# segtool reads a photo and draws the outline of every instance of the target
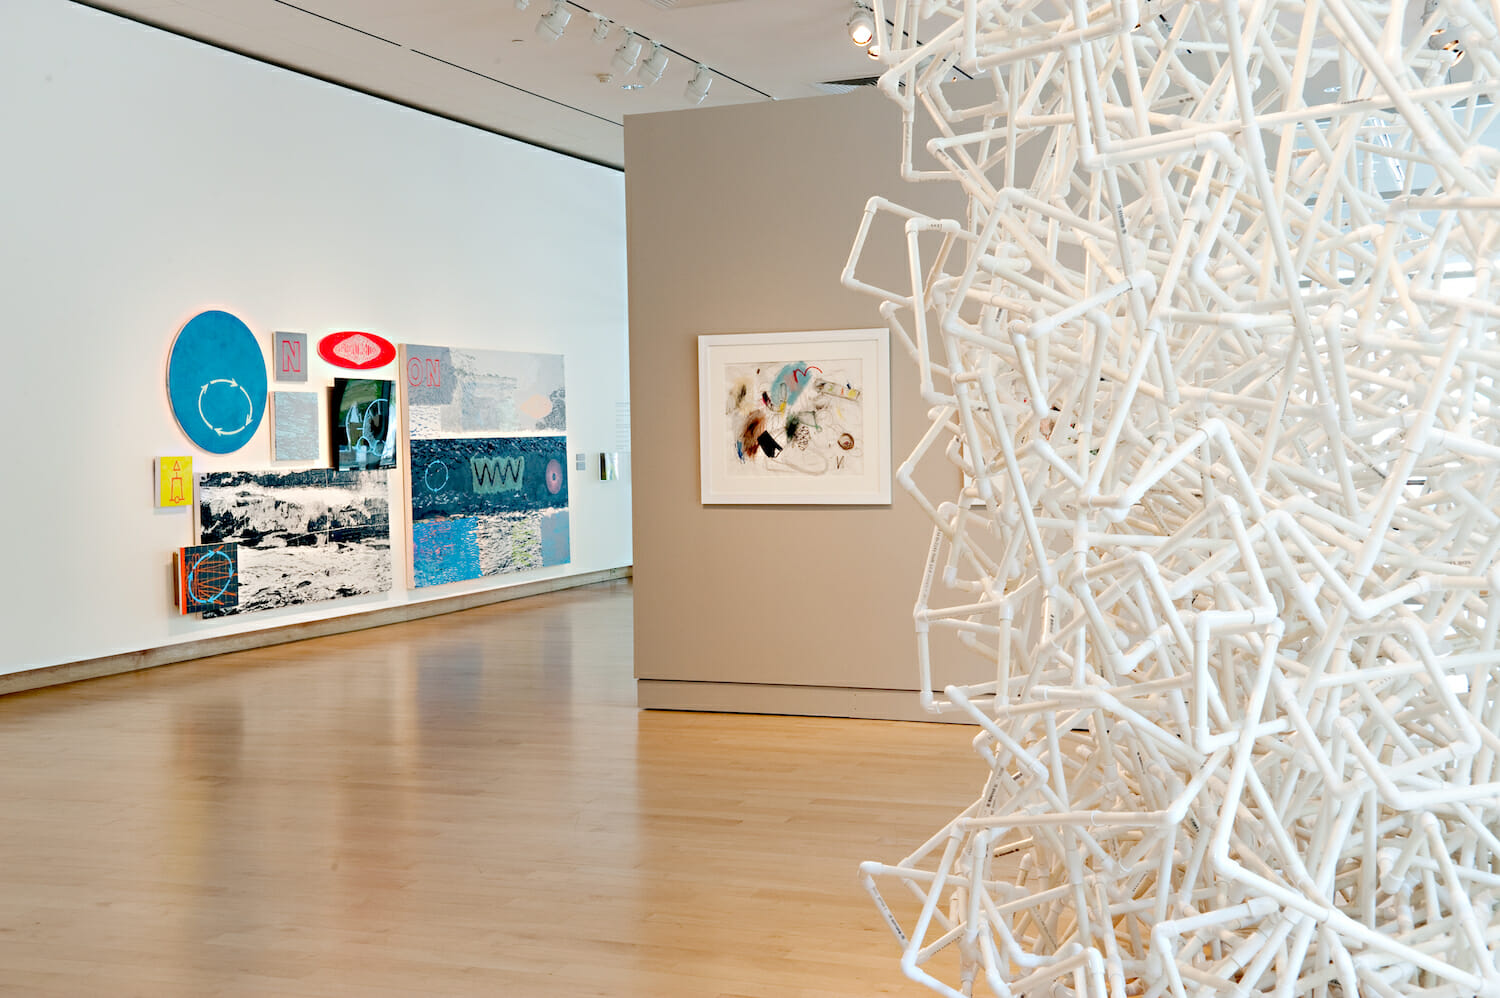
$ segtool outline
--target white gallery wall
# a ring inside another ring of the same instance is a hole
[[[174,335],[203,309],[222,308],[246,322],[268,352],[274,330],[306,332],[311,349],[328,332],[359,329],[399,342],[564,354],[570,454],[622,450],[618,415],[628,396],[623,178],[618,173],[308,79],[62,0],[6,0],[0,7],[0,308],[9,384],[0,397],[0,419],[7,445],[0,518],[5,540],[0,576],[0,674],[630,564],[630,485],[570,469],[571,565],[419,590],[407,589],[402,468],[391,478],[394,587],[389,593],[206,621],[177,615],[172,604],[171,551],[194,541],[190,511],[153,508],[151,466],[155,455],[193,454],[197,472],[308,467],[270,461],[269,419],[244,449],[221,457],[196,450],[178,429],[167,402],[164,368]],[[321,390],[333,376],[396,377],[395,365],[367,375],[339,371],[315,359],[308,385],[271,384],[271,389]]]

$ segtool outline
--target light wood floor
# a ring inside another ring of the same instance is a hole
[[[611,583],[405,624],[0,698],[0,995],[11,996],[777,996],[930,995],[900,975],[895,944],[856,881],[860,859],[898,860],[978,795],[985,771],[969,750],[970,730],[948,725],[639,711],[634,707],[630,584]]]

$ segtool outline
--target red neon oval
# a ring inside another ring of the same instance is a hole
[[[393,362],[396,355],[395,347],[387,340],[375,334],[357,331],[342,331],[325,336],[319,341],[318,350],[320,356],[329,364],[346,369],[365,370],[381,367]]]

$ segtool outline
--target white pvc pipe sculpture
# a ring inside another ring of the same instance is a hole
[[[960,184],[970,207],[962,219],[933,219],[878,198],[870,202],[843,280],[882,299],[882,315],[917,366],[932,425],[897,477],[936,525],[916,610],[923,702],[935,711],[964,711],[981,726],[974,747],[992,771],[977,801],[903,861],[863,864],[865,882],[901,947],[903,971],[942,995],[1068,996],[1500,996],[1500,273],[1500,155],[1488,140],[1500,117],[1500,0],[951,0],[873,0],[887,68],[880,85],[905,113],[905,176]],[[905,228],[910,286],[873,287],[858,267],[867,236],[893,220]],[[937,634],[976,653],[968,667],[930,652]],[[979,680],[934,688],[937,673]],[[920,486],[949,476],[947,493]]]

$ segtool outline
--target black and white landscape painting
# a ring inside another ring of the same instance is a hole
[[[200,544],[233,542],[239,545],[239,604],[234,608],[204,613],[205,618],[388,591],[392,584],[388,472],[384,470],[354,471],[311,469],[302,471],[209,473],[198,476]]]

